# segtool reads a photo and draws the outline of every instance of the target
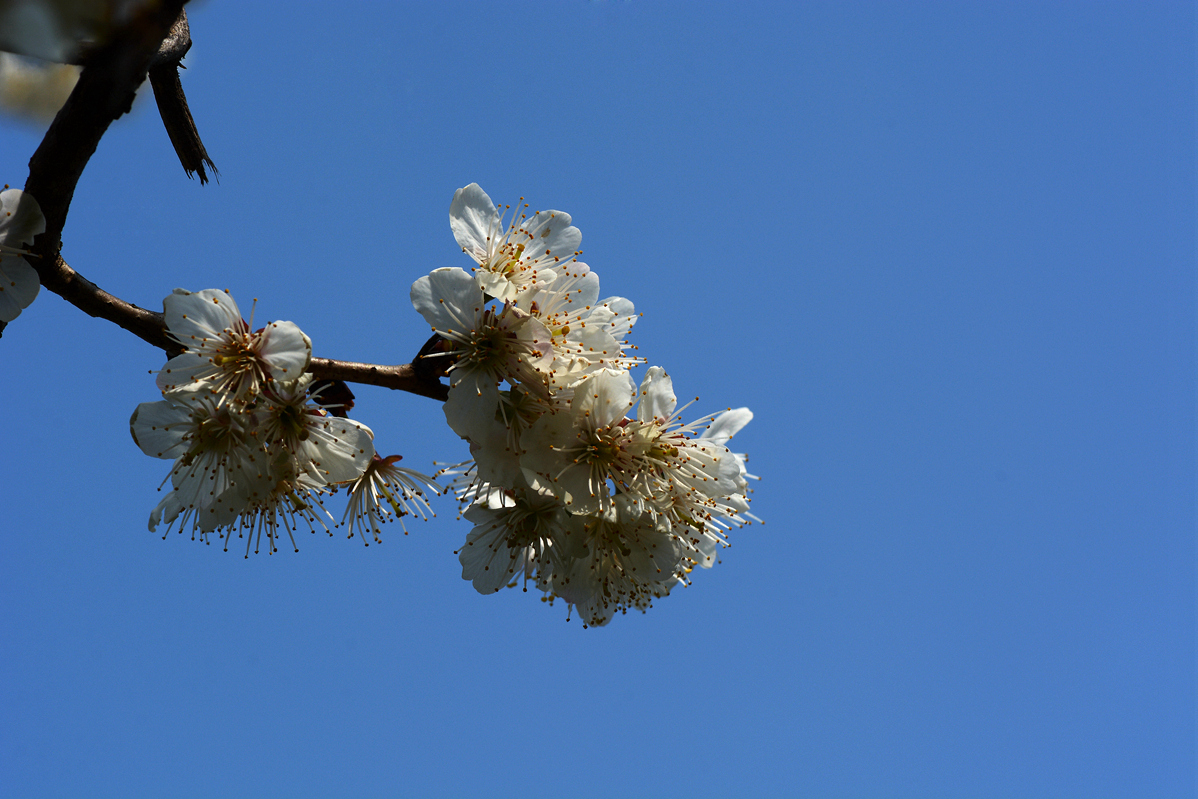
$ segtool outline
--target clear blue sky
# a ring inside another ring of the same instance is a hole
[[[494,198],[571,212],[605,293],[628,296],[644,314],[633,339],[699,413],[748,404],[757,417],[734,441],[760,476],[753,510],[768,522],[736,533],[722,563],[652,609],[591,630],[518,590],[483,598],[461,579],[455,551],[470,528],[445,501],[436,519],[376,546],[318,536],[250,560],[144,527],[168,465],[141,455],[126,424],[137,403],[153,400],[161,353],[45,292],[0,338],[6,430],[0,468],[5,550],[0,566],[0,788],[2,796],[757,796],[1182,797],[1195,793],[1195,7],[1189,3],[684,3],[247,4],[210,0],[189,7],[194,44],[183,79],[198,126],[220,171],[220,185],[187,181],[147,100],[106,135],[79,185],[64,234],[66,261],[114,294],[154,309],[172,288],[227,288],[260,318],[296,321],[322,356],[390,363],[409,361],[428,331],[407,300],[410,283],[436,266],[468,266],[447,225],[453,190],[476,180]],[[356,415],[413,468],[466,456],[434,401],[362,386]],[[20,187],[42,130],[0,119],[0,180]]]

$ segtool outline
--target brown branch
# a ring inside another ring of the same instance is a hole
[[[54,291],[76,307],[93,317],[105,319],[132,333],[153,346],[174,355],[182,351],[178,344],[168,336],[163,314],[142,308],[108,293],[75,271],[59,256],[50,272],[56,287]],[[342,381],[373,385],[404,391],[442,401],[448,398],[448,387],[439,380],[437,373],[410,364],[381,365],[313,357],[308,370],[318,379]]]
[[[182,66],[180,62],[192,45],[185,9],[173,25],[169,35],[164,41],[149,65],[148,74],[160,115],[179,160],[189,178],[198,173],[201,185],[208,181],[205,165],[216,175],[220,174],[207,152],[197,130],[183,90],[178,71]]]
[[[448,399],[448,387],[435,378],[430,379],[419,374],[412,364],[389,366],[333,360],[322,358],[313,358],[308,369],[316,378],[374,385],[408,392],[442,401]]]
[[[109,125],[130,109],[137,88],[144,82],[153,59],[180,57],[191,44],[182,7],[187,0],[167,0],[151,5],[112,36],[107,44],[89,55],[78,82],[30,161],[30,174],[24,188],[38,201],[46,220],[46,231],[35,239],[30,262],[38,272],[42,285],[93,317],[109,320],[155,347],[175,355],[181,349],[168,335],[162,313],[147,310],[109,294],[71,268],[61,257],[61,236],[77,182]],[[449,391],[434,372],[408,364],[389,366],[313,358],[309,369],[317,378],[378,385],[440,400],[446,400]]]
[[[165,0],[157,4],[149,4],[125,26],[115,32],[109,42],[90,56],[73,91],[49,128],[42,142],[30,160],[30,173],[25,188],[38,202],[46,219],[46,231],[35,240],[33,251],[42,258],[34,267],[53,278],[63,228],[78,180],[102,137],[111,123],[130,110],[137,89],[146,79],[148,66],[179,16],[185,0]],[[52,291],[57,291],[53,283],[43,278],[42,284]]]
[[[147,310],[109,294],[71,268],[61,257],[56,256],[52,269],[41,268],[42,283],[76,307],[93,317],[105,319],[132,333],[157,348],[176,354],[182,350],[167,335],[163,314]]]

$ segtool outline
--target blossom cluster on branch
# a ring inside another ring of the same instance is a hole
[[[669,375],[659,366],[648,367],[638,387],[629,371],[647,363],[627,340],[638,317],[631,301],[622,297],[600,298],[598,274],[579,259],[581,235],[566,212],[497,208],[476,183],[456,191],[450,210],[451,232],[476,266],[438,268],[413,283],[410,300],[435,333],[416,368],[450,380],[443,411],[450,428],[469,444],[471,459],[442,469],[472,529],[457,552],[464,577],[482,594],[531,583],[550,604],[560,598],[590,626],[602,625],[631,608],[644,611],[679,585],[689,585],[694,567],[711,568],[729,530],[750,522],[747,460],[726,444],[753,416],[747,408],[729,409],[684,423]],[[146,455],[172,461],[165,495],[151,513],[148,528],[185,531],[207,544],[214,533],[227,549],[233,536],[246,539],[245,557],[265,544],[272,554],[285,532],[296,550],[295,531],[345,529],[351,538],[380,541],[383,523],[431,514],[428,497],[446,491],[433,477],[397,465],[400,456],[380,457],[370,428],[348,418],[353,396],[312,375],[312,341],[291,321],[273,321],[256,330],[225,290],[176,290],[162,301],[166,336],[178,351],[157,374],[162,400],[139,404],[130,421],[132,437]],[[10,189],[0,194],[0,278],[0,318],[9,321],[37,294],[37,276],[18,255],[46,224],[30,195]],[[339,521],[326,507],[327,500],[344,491],[348,500]]]
[[[425,488],[437,494],[441,488],[428,476],[393,465],[398,457],[377,457],[370,429],[345,417],[342,406],[321,401],[322,389],[314,389],[312,375],[305,372],[311,359],[311,341],[294,323],[279,320],[254,331],[228,293],[213,289],[195,292],[178,289],[163,301],[168,333],[185,351],[168,361],[156,380],[164,400],[139,404],[130,421],[132,437],[146,455],[175,461],[168,477],[171,487],[150,516],[149,528],[188,529],[206,543],[214,532],[228,544],[234,533],[246,539],[246,552],[258,551],[265,533],[269,553],[285,531],[295,548],[294,532],[302,526],[312,532],[338,525],[324,505],[324,498],[345,488],[350,496],[342,523],[365,540],[367,528],[378,542],[381,523],[413,513],[424,515],[429,509]]]
[[[162,315],[115,297],[74,271],[61,257],[61,237],[76,183],[109,125],[129,110],[132,94],[149,76],[165,127],[188,176],[214,166],[199,138],[176,72],[192,41],[182,0],[130,4],[95,36],[41,34],[28,20],[4,18],[0,46],[50,48],[34,55],[82,63],[80,78],[32,157],[25,189],[0,191],[0,332],[46,287],[87,314],[109,320],[169,354],[156,380],[163,399],[140,404],[129,421],[134,442],[149,456],[171,461],[163,497],[150,514],[149,529],[189,531],[195,540],[246,538],[246,550],[275,552],[283,533],[338,529],[376,543],[386,522],[432,514],[428,497],[452,489],[472,529],[458,553],[464,578],[483,594],[530,582],[550,604],[560,597],[588,626],[605,624],[618,612],[643,609],[715,562],[729,530],[750,522],[747,460],[726,444],[753,416],[743,407],[684,422],[667,372],[653,365],[637,385],[629,371],[648,364],[627,341],[637,317],[632,302],[619,296],[600,299],[598,275],[578,259],[582,235],[564,212],[497,208],[476,183],[456,191],[450,209],[451,231],[475,267],[436,269],[413,284],[410,299],[435,332],[414,363],[388,366],[312,357],[312,341],[293,323],[279,320],[255,329],[226,291],[177,289],[164,300]],[[381,385],[441,400],[448,425],[470,446],[470,460],[442,469],[451,487],[378,454],[371,429],[349,418],[353,398],[343,381]],[[325,504],[339,493],[347,498],[339,521]]]
[[[469,443],[472,459],[447,470],[466,519],[475,525],[458,553],[464,576],[483,594],[530,582],[549,602],[561,597],[589,625],[601,625],[631,608],[644,610],[679,585],[687,585],[694,566],[711,567],[729,529],[750,521],[745,458],[728,450],[727,441],[753,417],[748,408],[731,409],[683,424],[669,376],[659,367],[649,367],[638,389],[628,370],[646,361],[629,353],[628,335],[637,318],[631,301],[621,297],[600,298],[598,275],[578,259],[581,234],[564,212],[497,208],[476,183],[457,191],[451,206],[451,227],[460,246],[477,264],[472,271],[443,267],[414,282],[411,302],[442,340],[439,351],[425,357],[441,359],[451,384],[444,410],[449,426]]]

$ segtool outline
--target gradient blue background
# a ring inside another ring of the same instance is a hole
[[[322,356],[390,363],[409,361],[428,331],[407,300],[411,281],[438,265],[469,266],[447,227],[452,191],[475,180],[496,199],[570,211],[606,293],[628,296],[645,315],[633,332],[641,353],[668,370],[695,413],[748,404],[757,417],[734,441],[760,476],[753,510],[768,522],[736,533],[722,564],[653,608],[590,631],[518,590],[483,598],[462,580],[454,551],[469,530],[445,501],[436,520],[374,546],[319,535],[255,558],[145,531],[167,464],[141,455],[126,424],[137,403],[153,400],[161,353],[45,292],[0,338],[5,433],[0,468],[0,794],[7,796],[758,796],[1181,797],[1195,793],[1195,6],[1189,3],[633,3],[371,4],[195,2],[184,87],[221,181],[204,187],[185,179],[150,100],[111,128],[80,182],[64,234],[66,261],[113,293],[153,309],[172,288],[225,287],[260,319],[293,319]],[[413,468],[466,457],[433,400],[360,386],[357,416]],[[0,120],[0,181],[22,186],[41,128]]]

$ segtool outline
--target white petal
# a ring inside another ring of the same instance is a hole
[[[475,274],[475,278],[478,288],[485,294],[503,302],[512,301],[516,299],[519,293],[518,287],[504,275],[493,271],[481,270]]]
[[[437,269],[414,282],[411,291],[412,304],[434,330],[440,333],[451,332],[462,332],[471,329],[475,313],[483,304],[482,292],[478,288],[472,275],[457,267],[445,267]]]
[[[243,323],[241,315],[235,302],[226,292],[216,289],[208,289],[194,293],[178,288],[163,300],[165,322],[169,331],[187,347],[192,339],[209,339],[219,337],[225,329],[238,330]]]
[[[305,472],[320,484],[342,483],[356,479],[363,473],[374,457],[373,435],[369,428],[347,418],[329,417],[324,423],[312,428],[298,455]]]
[[[615,371],[606,369],[594,374],[576,386],[572,410],[576,419],[587,418],[587,426],[596,427],[609,426],[623,418],[634,402],[637,389],[627,371]]]
[[[474,380],[463,380],[452,386],[449,391],[449,396],[443,407],[447,422],[453,431],[463,438],[479,444],[490,438],[496,423],[496,412],[500,400],[498,388],[492,379],[481,382]],[[455,374],[462,370],[454,370]]]
[[[523,451],[520,455],[521,464],[525,471],[525,477],[531,483],[536,475],[555,476],[564,471],[571,463],[561,451],[576,443],[578,435],[573,414],[568,412],[546,414],[537,419],[521,438],[521,446]],[[557,493],[556,489],[550,489]]]
[[[211,357],[202,353],[189,351],[170,359],[164,367],[158,374],[156,380],[157,386],[164,394],[177,391],[193,391],[203,387],[196,384],[196,375],[199,371],[209,369],[213,363]]]
[[[167,459],[175,459],[186,453],[187,447],[182,438],[188,430],[191,422],[189,409],[166,401],[140,403],[130,418],[131,436],[144,453],[152,457]]]
[[[40,289],[40,282],[35,269],[20,255],[0,253],[0,321],[10,322],[18,316],[24,308],[28,307],[36,297]]]
[[[673,415],[676,404],[676,397],[672,388],[672,380],[661,367],[655,366],[648,369],[640,387],[640,402],[637,415],[639,420],[647,422],[654,419],[667,420]]]
[[[311,341],[294,323],[287,321],[277,321],[267,325],[260,333],[260,341],[259,356],[269,365],[273,379],[284,382],[296,379],[307,370],[311,357]]]
[[[44,232],[46,227],[46,222],[39,205],[33,196],[18,189],[8,189],[0,192],[0,244],[18,249],[27,244],[32,244],[34,237]]]
[[[701,438],[722,444],[726,443],[729,439],[752,420],[754,414],[746,407],[726,410],[715,418],[708,429],[702,434]]]
[[[621,297],[609,297],[599,302],[592,312],[588,321],[592,320],[603,323],[605,329],[618,341],[625,341],[637,319],[633,303],[625,298]]]
[[[571,216],[565,212],[549,210],[536,212],[533,217],[527,220],[520,225],[533,239],[527,246],[529,251],[536,256],[545,255],[546,251],[565,262],[581,249],[581,233],[579,229],[571,225]]]
[[[183,508],[173,490],[167,493],[151,513],[148,522],[148,529],[154,532],[160,523],[172,524]]]
[[[599,295],[599,279],[597,273],[588,271],[570,286],[572,306],[578,308],[595,305]],[[571,266],[572,273],[578,267],[589,269],[585,264],[578,263]]]
[[[466,253],[480,263],[486,262],[489,252],[488,238],[503,235],[499,228],[500,221],[498,212],[488,195],[475,182],[456,191],[450,209],[450,225],[456,240]]]
[[[476,590],[482,594],[494,593],[501,589],[514,574],[518,566],[518,557],[523,552],[510,548],[503,539],[507,529],[497,521],[489,521],[478,525],[468,534],[466,542],[459,551],[463,579],[471,580]],[[492,514],[492,519],[498,519],[497,514]]]

